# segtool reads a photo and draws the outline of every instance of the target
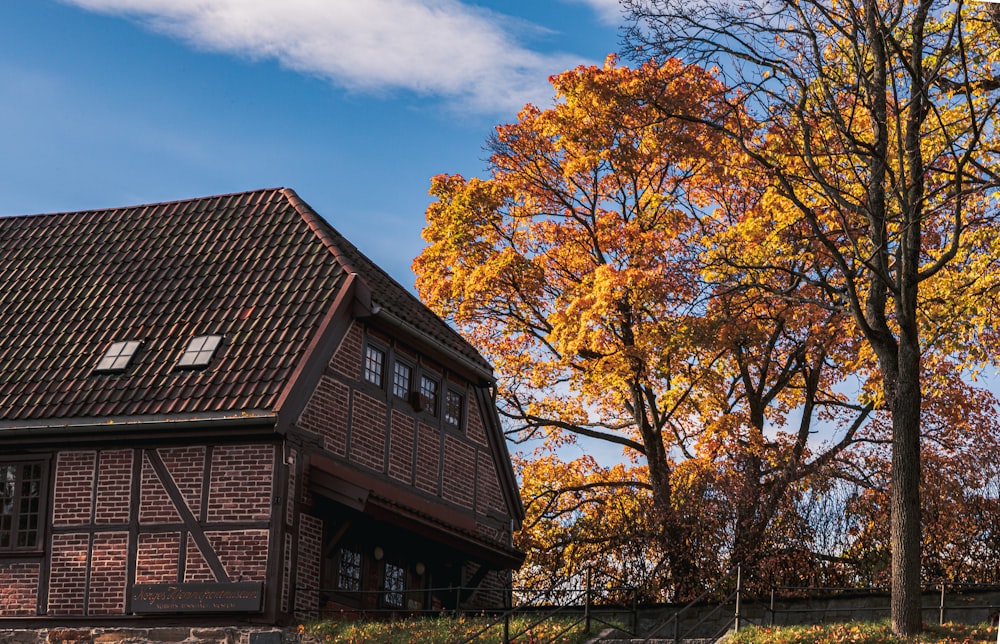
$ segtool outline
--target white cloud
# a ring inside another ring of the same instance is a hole
[[[62,0],[88,10],[138,19],[155,29],[206,49],[258,59],[274,59],[290,69],[323,77],[340,86],[354,90],[373,92],[400,89],[457,100],[462,108],[488,113],[511,112],[529,101],[545,105],[552,95],[547,76],[588,61],[570,54],[537,52],[521,46],[511,28],[518,23],[509,17],[453,0]],[[598,7],[618,0],[581,0]]]
[[[606,23],[612,25],[617,25],[621,23],[623,16],[623,9],[619,0],[567,0],[567,1],[586,5],[592,8],[601,18]]]

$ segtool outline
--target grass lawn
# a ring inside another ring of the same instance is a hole
[[[893,635],[888,621],[875,622],[862,622],[813,626],[777,627],[748,627],[726,639],[725,644],[837,644],[841,643],[874,644],[950,643],[955,644],[997,644],[996,626],[984,625],[973,626],[961,624],[928,625],[924,633],[917,638],[903,639]]]
[[[339,621],[331,620],[299,625],[299,630],[304,642],[315,642],[321,644],[369,644],[375,642],[382,644],[451,644],[476,636],[475,642],[486,644],[503,642],[503,624],[492,625],[492,619],[461,617],[434,617],[382,622],[372,621]],[[517,617],[512,619],[510,631],[513,641],[527,644],[552,641],[562,630],[568,629],[553,641],[562,644],[582,644],[594,636],[600,629],[595,625],[592,633],[586,635],[582,622],[573,626],[574,618],[550,619],[532,628],[533,619],[529,617]]]

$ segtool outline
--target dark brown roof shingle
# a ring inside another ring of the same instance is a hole
[[[274,189],[166,203],[84,212],[0,218],[0,422],[262,410],[271,411],[345,278],[345,269],[317,231],[326,225],[289,190]],[[192,335],[221,334],[226,339],[205,370],[180,370],[173,368]],[[112,341],[141,339],[142,345],[125,374],[96,374],[93,369]]]

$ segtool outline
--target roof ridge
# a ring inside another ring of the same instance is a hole
[[[221,194],[217,194],[146,203],[137,203],[119,206],[102,207],[79,210],[68,210],[52,212],[23,213],[12,215],[0,215],[5,219],[16,219],[42,217],[52,217],[70,215],[84,215],[96,213],[102,213],[142,208],[156,208],[194,202],[245,196],[255,194],[273,193],[277,194],[288,189],[280,187],[261,188]]]
[[[343,253],[337,239],[332,238],[330,232],[334,233],[342,242],[346,242],[345,238],[302,199],[293,189],[285,187],[277,189],[291,204],[318,238],[324,243],[344,269],[348,273],[357,275],[363,279],[363,277]],[[360,252],[355,247],[355,251]]]

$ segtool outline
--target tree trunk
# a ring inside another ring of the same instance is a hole
[[[898,635],[907,636],[919,633],[922,629],[920,572],[921,568],[920,485],[920,418],[919,353],[916,347],[904,340],[899,345],[900,369],[898,386],[892,408],[892,430],[891,535],[892,578],[891,613],[893,631]]]

